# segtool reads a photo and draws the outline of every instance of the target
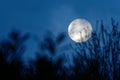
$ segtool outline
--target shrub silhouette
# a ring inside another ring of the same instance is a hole
[[[59,46],[61,45],[65,38],[65,34],[63,33],[57,36],[58,37],[53,36],[49,31],[47,35],[46,34],[42,41],[38,43],[39,47],[39,49],[36,54],[37,57],[35,61],[30,61],[30,65],[29,68],[25,68],[23,64],[22,57],[24,53],[26,48],[25,43],[29,38],[30,36],[27,34],[23,35],[22,36],[20,32],[16,31],[12,31],[8,39],[1,40],[0,45],[0,80],[10,78],[8,79],[17,80],[120,80],[120,58],[119,60],[120,52],[120,35],[119,26],[117,22],[114,21],[116,20],[111,19],[111,30],[108,30],[105,26],[101,20],[101,22],[100,26],[96,26],[101,28],[97,29],[99,30],[93,31],[91,39],[86,42],[80,43],[75,43],[75,45],[73,48],[69,49],[68,48],[69,53],[72,53],[76,54],[77,55],[73,57],[74,66],[69,66],[69,70],[63,66],[64,60],[67,57],[61,57],[57,59],[54,59],[56,55],[61,53],[60,51],[64,52]],[[66,48],[66,46],[62,46],[62,48]],[[72,71],[72,74],[68,73]],[[70,52],[71,50],[71,49],[74,51]]]
[[[40,42],[39,47],[40,51],[41,49],[44,54],[44,51],[48,51],[48,54],[53,55],[57,53],[56,50],[57,52],[58,46],[65,40],[65,36],[67,36],[63,33],[59,34],[56,38],[52,33],[53,32],[47,32],[47,33],[44,38],[42,42]]]
[[[45,37],[41,43],[40,41],[39,47],[39,51],[38,51],[36,56],[37,56],[36,60],[31,62],[34,66],[35,68],[35,75],[34,80],[62,80],[62,76],[60,71],[62,70],[61,66],[63,61],[62,58],[59,58],[59,59],[55,61],[53,60],[55,55],[56,55],[58,47],[62,42],[62,40],[63,42],[65,38],[65,34],[63,33],[59,34],[55,39],[55,36],[52,35],[51,32],[48,32],[47,36],[46,34]],[[46,54],[47,52],[47,56],[43,54]]]
[[[25,44],[24,44],[29,37],[29,35],[27,34],[22,36],[17,30],[13,30],[10,34],[8,39],[5,39],[0,42],[0,80],[7,79],[17,80],[21,80],[21,71],[23,68],[22,60],[22,56],[25,50]]]
[[[61,64],[61,60],[57,61],[59,62],[54,63],[46,58],[44,57],[40,57],[42,58],[38,58],[36,62],[34,64],[36,68],[35,75],[36,73],[36,77],[34,77],[34,80],[60,80],[60,78],[57,71],[60,69]]]

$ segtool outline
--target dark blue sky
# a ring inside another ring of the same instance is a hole
[[[118,0],[0,0],[0,30],[1,34],[0,35],[2,35],[7,32],[14,27],[15,27],[22,30],[23,31],[31,32],[34,34],[41,35],[47,29],[53,30],[55,33],[57,32],[67,31],[67,28],[69,24],[73,19],[78,18],[84,18],[91,22],[93,26],[96,22],[96,20],[100,20],[103,19],[105,23],[109,21],[111,16],[112,17],[119,19],[120,15],[120,4],[119,6],[120,1]],[[54,29],[58,30],[55,32]]]
[[[110,18],[112,17],[116,19],[118,22],[120,19],[120,0],[0,0],[0,38],[5,37],[3,36],[13,28],[16,28],[21,30],[22,31],[26,32],[30,32],[34,35],[36,35],[40,37],[42,35],[47,31],[45,30],[50,30],[54,33],[65,32],[67,32],[67,28],[69,24],[73,19],[78,18],[84,18],[88,20],[92,25],[94,31],[94,25],[95,27],[96,20],[104,20],[104,23],[108,24],[109,22],[110,24]]]

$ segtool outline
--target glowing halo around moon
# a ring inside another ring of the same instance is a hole
[[[77,19],[73,20],[69,25],[68,28],[68,32],[69,36],[73,41],[77,42],[81,43],[79,42],[84,42],[88,40],[91,36],[92,32],[92,26],[91,25],[87,20],[83,19]]]

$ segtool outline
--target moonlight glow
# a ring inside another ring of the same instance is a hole
[[[88,40],[91,36],[92,31],[92,27],[90,23],[87,21],[83,19],[76,19],[74,20],[70,23],[70,24],[68,28],[68,33],[71,39],[76,42],[84,42]]]

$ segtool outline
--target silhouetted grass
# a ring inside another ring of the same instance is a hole
[[[24,61],[22,61],[22,57],[26,49],[25,42],[31,37],[27,34],[22,35],[19,31],[12,31],[9,36],[8,39],[4,39],[0,41],[0,80],[5,80],[8,78],[12,80],[120,80],[120,34],[119,27],[118,23],[111,19],[111,30],[107,29],[107,27],[103,24],[102,20],[101,22],[102,23],[95,27],[99,27],[97,31],[93,31],[92,36],[89,41],[82,43],[76,43],[74,47],[70,49],[68,49],[69,54],[73,53],[77,55],[73,57],[74,66],[69,65],[69,68],[68,68],[63,65],[65,61],[69,64],[70,60],[66,61],[67,59],[67,58],[64,53],[60,53],[62,52],[61,45],[65,39],[65,34],[63,33],[59,35],[56,37],[49,32],[45,36],[42,41],[38,43],[38,49],[39,49],[36,54],[37,58],[33,61],[31,60],[29,66],[30,64],[30,66],[26,68],[23,64],[24,64]],[[59,54],[64,55],[56,59],[56,54]],[[66,48],[66,46],[62,46],[63,47],[62,48]],[[73,50],[72,52],[70,51]]]
[[[21,72],[23,68],[22,57],[23,54],[25,50],[25,44],[24,46],[25,41],[29,38],[29,35],[23,35],[23,36],[17,31],[12,31],[10,34],[8,39],[3,39],[0,43],[0,80],[5,80],[9,79],[14,80],[21,80]]]
[[[76,80],[107,80],[119,80],[120,72],[120,62],[119,58],[120,52],[120,31],[118,31],[118,23],[116,22],[112,19],[111,22],[112,20],[111,26],[112,24],[112,29],[111,31],[106,28],[108,27],[104,27],[104,25],[105,24],[101,23],[99,31],[94,31],[92,34],[91,40],[88,41],[88,42],[77,44],[78,47],[75,50],[74,48],[76,54],[78,54],[77,59],[78,60],[74,59],[74,61],[76,66],[73,69],[74,72],[76,73],[73,79]]]

